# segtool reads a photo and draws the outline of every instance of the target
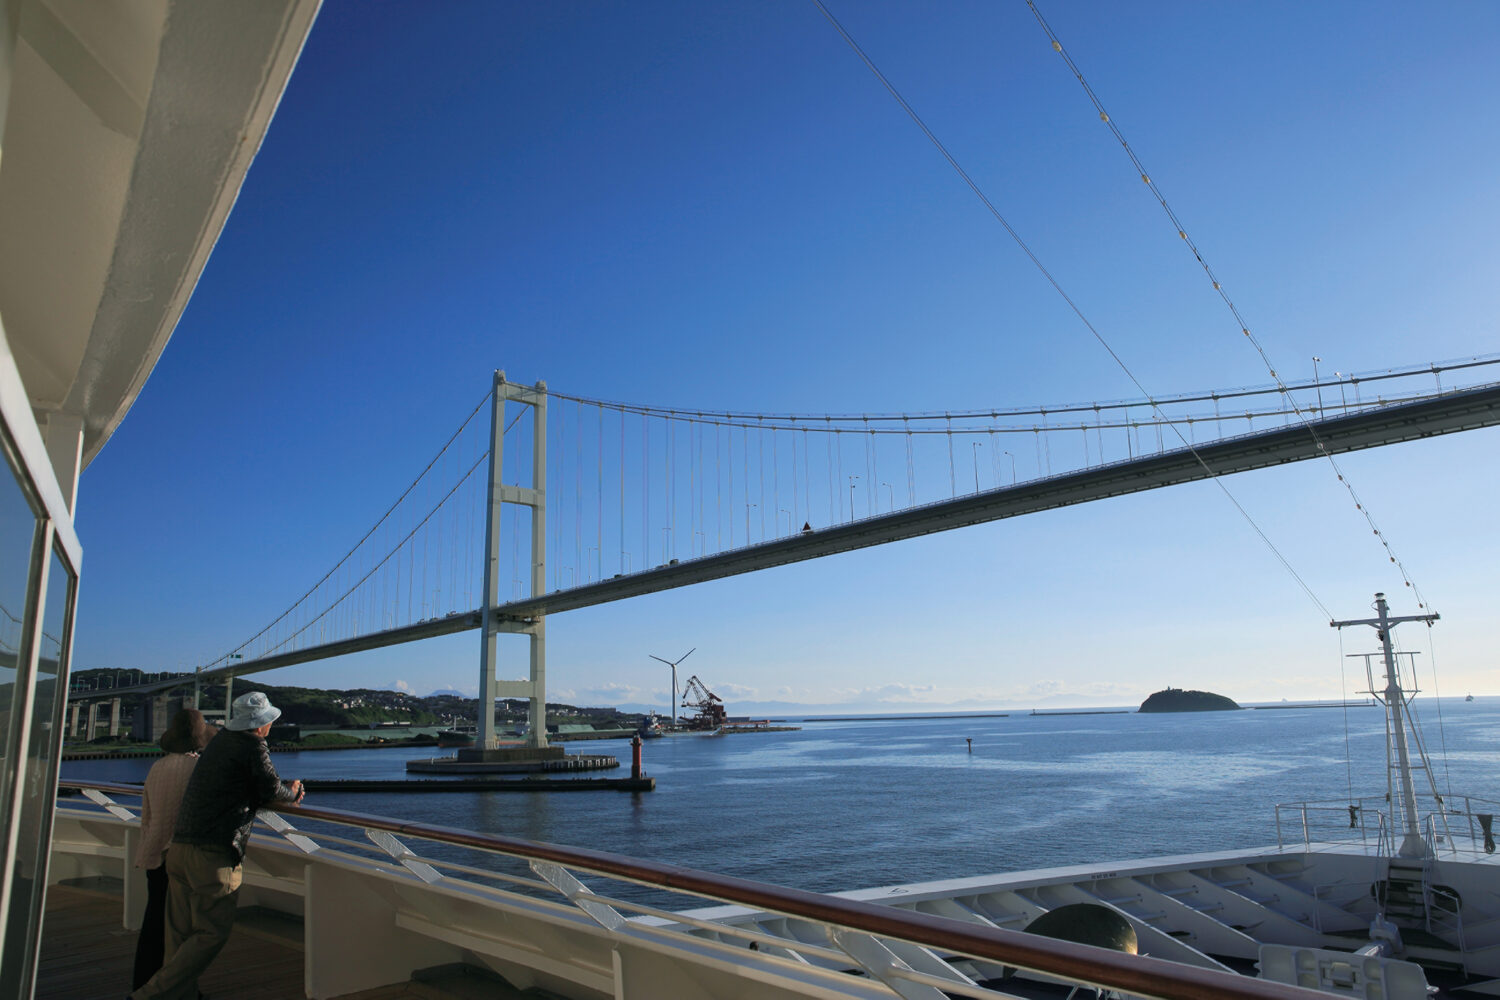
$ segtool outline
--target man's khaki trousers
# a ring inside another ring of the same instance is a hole
[[[237,897],[242,881],[242,868],[231,851],[221,848],[172,843],[167,852],[166,867],[169,880],[166,919],[165,963],[159,972],[131,996],[136,1000],[194,1000],[198,995],[198,978],[225,945],[236,917]]]

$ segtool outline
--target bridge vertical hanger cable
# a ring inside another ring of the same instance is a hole
[[[1412,590],[1420,609],[1427,606],[1418,588],[1334,456],[1326,447],[1303,408],[1290,393],[1264,347],[1251,329],[1165,197],[1056,35],[1033,0],[1027,0],[1028,6],[1056,52],[1061,56],[1097,111],[1100,119],[1110,130],[1175,229],[1180,240],[1190,251],[1237,324],[1244,338],[1249,342],[1325,458],[1383,548],[1389,560],[1397,569],[1406,587]]]
[[[792,496],[791,501],[793,505],[791,517],[790,532],[795,533],[797,529],[796,522],[800,517],[801,512],[799,507],[800,495],[800,478],[798,472],[798,448],[797,444],[798,432],[794,428],[790,435],[791,443],[791,461],[792,483],[791,488]]]
[[[732,550],[735,546],[734,536],[735,514],[735,499],[733,471],[734,467],[733,454],[733,425],[727,425],[725,429],[726,449],[727,501],[728,505],[727,514],[727,519],[729,530],[729,546]]]
[[[763,427],[757,427],[757,454],[759,478],[759,500],[761,531],[761,540],[764,541],[766,537],[765,528],[766,505],[765,486],[765,472],[764,453],[765,433]]]
[[[802,516],[804,525],[811,525],[813,521],[813,475],[810,464],[811,460],[807,453],[807,427],[802,427]]]
[[[428,532],[422,530],[422,570],[421,574],[422,590],[422,596],[419,605],[419,613],[424,620],[427,616],[427,603],[429,594],[427,581],[428,567]]]
[[[583,499],[583,464],[584,440],[582,402],[575,402],[575,455],[574,550],[573,559],[576,566],[575,584],[581,584],[586,577],[586,567],[582,545]]]
[[[953,498],[957,496],[956,487],[956,472],[952,432],[951,415],[947,419],[947,448],[949,461],[950,477],[950,494]]]
[[[838,475],[833,487],[838,496],[839,523],[843,523],[845,519],[843,501],[844,484],[846,480],[843,465],[842,442],[839,429],[834,429],[833,444],[838,459]],[[851,492],[851,505],[850,516],[852,520],[852,489]]]
[[[695,524],[695,533],[692,540],[695,546],[698,535],[701,534],[703,539],[701,555],[707,555],[707,536],[704,506],[704,497],[706,490],[704,479],[706,468],[703,452],[704,448],[703,441],[706,425],[699,423],[696,429],[695,460],[697,471],[697,502]],[[694,546],[690,546],[691,552]]]
[[[842,520],[841,516],[835,521],[834,509],[835,497],[838,492],[833,475],[834,466],[833,443],[833,434],[824,433],[826,450],[825,466],[828,476],[829,524],[835,524]]]
[[[603,558],[603,503],[604,481],[604,406],[596,406],[597,426],[597,477],[595,481],[597,502],[596,507],[597,522],[596,537],[596,579],[603,580],[602,562]]]
[[[619,536],[619,573],[625,574],[626,528],[625,480],[626,456],[626,415],[624,409],[619,409],[620,426],[619,481],[619,515],[620,519]]]
[[[472,595],[473,572],[474,536],[474,509],[478,490],[471,489],[468,493],[467,524],[463,575],[465,583],[465,607],[475,607]]]
[[[1146,398],[1154,411],[1160,412],[1155,397],[1148,393],[1133,372],[1009,222],[863,50],[821,0],[811,0],[850,48],[878,80],[1004,230],[1120,369]],[[1234,506],[1276,558],[1328,620],[1333,616],[1250,514],[1202,458],[1198,451],[1177,432],[1195,459],[1225,496]]]
[[[642,533],[641,568],[644,569],[650,565],[649,556],[650,549],[649,540],[649,499],[650,495],[649,470],[649,417],[641,416],[642,434]]]
[[[680,489],[676,478],[682,465],[678,455],[679,450],[680,422],[674,417],[668,420],[666,428],[668,441],[665,457],[666,466],[669,471],[668,490],[669,499],[666,530],[667,541],[664,547],[664,561],[676,557],[678,532],[678,508],[681,502]]]
[[[721,446],[720,441],[721,437],[719,425],[716,421],[713,426],[714,430],[715,444],[714,454],[715,460],[715,480],[716,546],[719,551],[723,551],[723,529],[722,524],[723,512]]]
[[[742,481],[744,485],[745,499],[745,544],[750,544],[750,426],[743,424],[739,429],[739,462],[741,462]]]
[[[779,515],[782,509],[780,505],[781,501],[779,487],[779,444],[776,430],[774,426],[771,431],[772,449],[772,469],[773,491],[776,507],[776,516],[773,535],[780,537]]]

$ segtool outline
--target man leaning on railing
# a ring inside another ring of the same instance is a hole
[[[282,781],[270,760],[266,738],[279,712],[262,692],[250,692],[234,700],[229,721],[202,752],[184,795],[166,865],[169,880],[165,964],[146,984],[127,996],[136,1000],[193,1000],[198,996],[197,979],[226,943],[236,915],[237,897],[242,881],[242,858],[258,808],[277,802],[298,804],[304,795],[301,781]]]

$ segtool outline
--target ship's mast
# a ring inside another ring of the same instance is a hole
[[[1387,730],[1393,735],[1396,751],[1404,820],[1403,840],[1397,855],[1403,857],[1424,857],[1428,852],[1419,827],[1414,783],[1409,756],[1404,715],[1405,701],[1400,681],[1397,662],[1390,636],[1391,627],[1401,623],[1419,621],[1430,623],[1439,619],[1438,614],[1391,617],[1388,613],[1388,606],[1383,593],[1375,593],[1377,617],[1373,619],[1334,621],[1329,624],[1337,628],[1356,625],[1368,625],[1375,628],[1381,641],[1386,668],[1387,684],[1384,693],[1384,701],[1389,720]]]

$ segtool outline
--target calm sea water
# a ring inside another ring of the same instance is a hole
[[[309,803],[606,850],[821,892],[1049,866],[1265,845],[1276,842],[1274,807],[1278,802],[1345,799],[1351,778],[1356,796],[1384,793],[1383,714],[1379,708],[1317,709],[1162,715],[1027,716],[803,723],[799,732],[657,739],[645,745],[645,769],[658,780],[653,793],[317,794]],[[1500,801],[1500,698],[1420,700],[1417,704],[1439,788]],[[433,754],[428,748],[279,753],[272,759],[284,777],[402,778],[406,760]],[[65,763],[64,776],[141,781],[150,760]],[[570,749],[616,754],[628,769],[630,748],[623,740],[571,745]]]

